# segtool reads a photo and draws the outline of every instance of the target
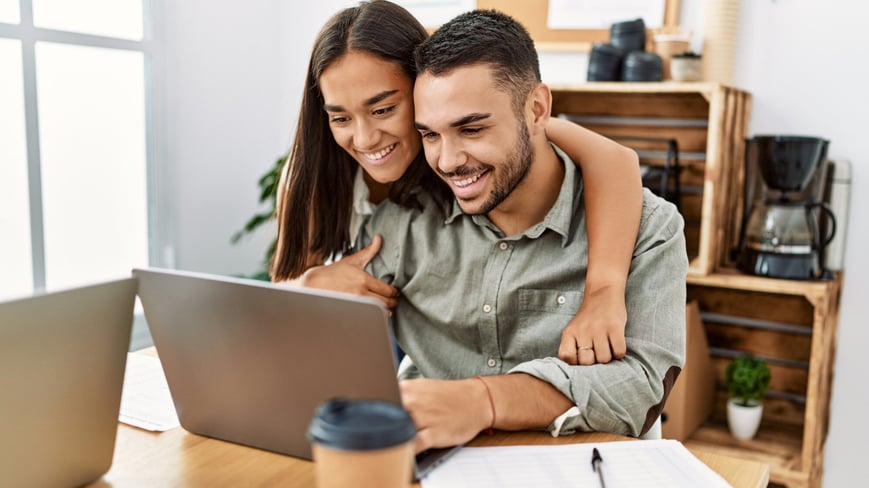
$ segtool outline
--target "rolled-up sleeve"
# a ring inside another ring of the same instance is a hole
[[[659,203],[649,206],[647,200],[626,286],[627,325],[625,329],[627,352],[623,359],[589,366],[573,366],[553,357],[531,360],[511,368],[510,373],[525,373],[549,383],[574,402],[577,408],[559,427],[561,434],[576,431],[601,431],[637,436],[645,432],[659,416],[669,392],[684,363],[685,351],[685,317],[687,260],[682,218],[670,203]]]

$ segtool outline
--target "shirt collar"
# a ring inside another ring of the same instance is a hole
[[[353,208],[356,213],[362,216],[367,216],[373,214],[375,206],[369,201],[370,191],[364,179],[363,170],[360,166],[356,172],[353,189]]]
[[[564,177],[559,191],[559,195],[552,207],[542,222],[532,226],[514,237],[526,236],[530,238],[538,238],[547,228],[562,236],[562,247],[566,246],[570,239],[571,223],[576,213],[576,207],[574,203],[582,192],[582,185],[581,176],[577,171],[573,161],[557,145],[551,144],[565,169]],[[449,225],[459,216],[464,214],[455,197],[452,202],[452,207],[444,223]],[[485,215],[481,215],[468,216],[478,225],[487,227],[493,230],[498,230]]]
[[[463,212],[456,199],[454,197],[451,203],[451,208],[450,212],[445,221],[445,224],[449,224],[453,222],[457,217],[463,214]]]

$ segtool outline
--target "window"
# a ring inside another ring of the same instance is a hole
[[[0,299],[28,294],[36,290],[65,288],[129,275],[131,268],[148,265],[148,118],[147,65],[149,55],[142,0],[0,0],[0,107],[0,196]]]
[[[19,7],[19,0],[0,0],[0,23],[16,24],[20,22]]]
[[[21,51],[20,41],[0,38],[0,86],[0,139],[0,230],[0,297],[25,295],[33,289],[31,258],[30,217],[24,115]]]
[[[141,41],[143,37],[143,23],[142,0],[33,0],[33,18],[35,26],[59,30]]]

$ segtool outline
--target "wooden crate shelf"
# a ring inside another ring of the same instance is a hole
[[[691,449],[703,450],[738,458],[762,462],[770,465],[770,480],[788,486],[807,486],[810,476],[801,469],[801,431],[789,430],[762,426],[754,439],[746,441],[737,440],[730,433],[726,424],[708,423],[701,426],[684,444]]]
[[[767,359],[774,373],[770,391],[764,401],[763,420],[757,438],[741,442],[731,436],[726,425],[726,393],[720,383],[713,414],[687,441],[686,445],[769,463],[771,467],[771,481],[791,487],[818,487],[821,483],[824,447],[827,432],[842,273],[837,273],[833,280],[812,282],[773,279],[744,275],[732,270],[708,275],[688,275],[688,298],[699,303],[714,364],[720,378],[731,355],[750,352]]]
[[[820,487],[835,351],[841,272],[832,281],[796,281],[747,276],[733,269],[731,250],[737,248],[744,207],[745,145],[752,97],[744,91],[714,83],[648,83],[595,82],[569,86],[553,86],[553,115],[570,118],[593,130],[623,142],[640,153],[641,163],[652,166],[661,164],[660,151],[655,152],[656,139],[675,140],[679,144],[680,184],[685,190],[677,202],[686,223],[686,241],[690,262],[688,281],[688,300],[698,300],[705,325],[713,364],[720,378],[730,358],[749,351],[768,360],[774,373],[771,389],[764,401],[764,414],[759,435],[751,441],[738,441],[731,436],[726,426],[726,393],[719,383],[711,418],[686,441],[686,445],[770,463],[772,481],[791,487]]]
[[[691,263],[689,273],[703,276],[730,264],[730,249],[736,246],[742,211],[745,142],[751,99],[747,92],[715,83],[697,82],[626,83],[622,82],[592,82],[568,86],[553,86],[553,115],[568,117],[595,131],[618,140],[627,137],[674,139],[678,142],[682,170],[679,180],[684,192],[678,202],[686,223],[686,240]],[[661,156],[655,155],[650,142],[628,138],[621,141],[641,153],[642,161],[652,166],[661,164]]]

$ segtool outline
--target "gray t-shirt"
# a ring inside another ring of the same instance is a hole
[[[360,245],[367,245],[375,233],[383,236],[383,248],[367,269],[374,276],[401,289],[401,297],[392,320],[396,339],[415,364],[409,375],[454,380],[473,376],[523,372],[552,384],[578,407],[579,414],[570,416],[559,431],[601,431],[636,436],[647,431],[663,409],[663,402],[684,362],[686,277],[688,263],[683,232],[683,220],[673,205],[645,190],[641,223],[626,286],[627,324],[625,332],[628,352],[624,359],[590,366],[572,366],[556,358],[562,331],[582,304],[588,256],[588,248],[581,176],[562,152],[565,174],[557,200],[543,221],[519,234],[506,236],[485,216],[465,215],[454,200],[444,209],[425,193],[418,194],[425,211],[407,209],[389,202],[380,205],[360,233]]]

